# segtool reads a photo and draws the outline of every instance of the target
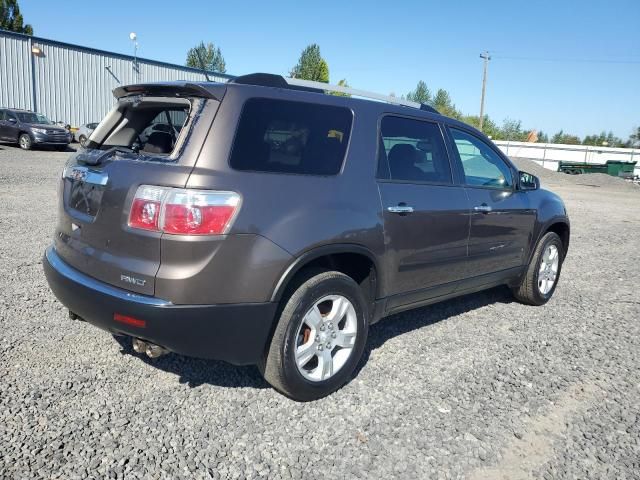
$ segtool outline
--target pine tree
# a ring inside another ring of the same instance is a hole
[[[201,42],[197,46],[189,50],[187,56],[186,65],[190,67],[221,73],[226,73],[226,63],[219,47],[210,42],[207,44]],[[203,60],[201,64],[200,58]]]
[[[33,35],[33,30],[32,26],[28,24],[24,24],[24,20],[19,8],[17,0],[0,0],[0,29],[6,30],[19,33],[23,33],[29,35]]]
[[[329,82],[329,68],[327,62],[321,57],[320,48],[317,44],[311,44],[303,50],[297,63],[290,72],[291,77],[305,80],[316,81],[327,83]]]

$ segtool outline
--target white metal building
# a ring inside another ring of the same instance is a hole
[[[205,74],[198,69],[104,51],[16,33],[0,30],[0,107],[29,109],[45,114],[49,119],[79,126],[85,123],[100,121],[114,104],[113,89],[118,86],[132,83],[177,80],[205,81]],[[223,82],[234,77],[217,73],[209,73],[209,79]]]

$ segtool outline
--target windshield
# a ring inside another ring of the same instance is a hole
[[[41,114],[29,112],[15,112],[16,115],[22,123],[41,124],[49,125],[54,124],[47,117]]]

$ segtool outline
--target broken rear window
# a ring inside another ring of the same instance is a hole
[[[156,157],[174,157],[183,143],[198,111],[199,111],[204,100],[197,99],[151,97],[128,97],[121,100],[118,105],[98,126],[91,138],[88,148],[97,148],[104,150],[119,147],[129,149],[136,154]]]

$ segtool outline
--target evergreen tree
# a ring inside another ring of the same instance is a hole
[[[329,68],[327,62],[321,57],[320,48],[317,44],[311,44],[303,50],[297,63],[290,72],[290,76],[294,78],[313,81],[317,81],[325,83],[329,83]]]
[[[24,24],[24,20],[19,8],[17,0],[0,0],[0,29],[6,30],[19,33],[23,33],[29,35],[33,35],[33,30],[32,26],[28,24]]]
[[[201,42],[197,46],[189,50],[187,55],[186,66],[221,73],[226,73],[226,63],[219,47],[210,42],[207,44]],[[200,60],[201,57],[202,63]]]

